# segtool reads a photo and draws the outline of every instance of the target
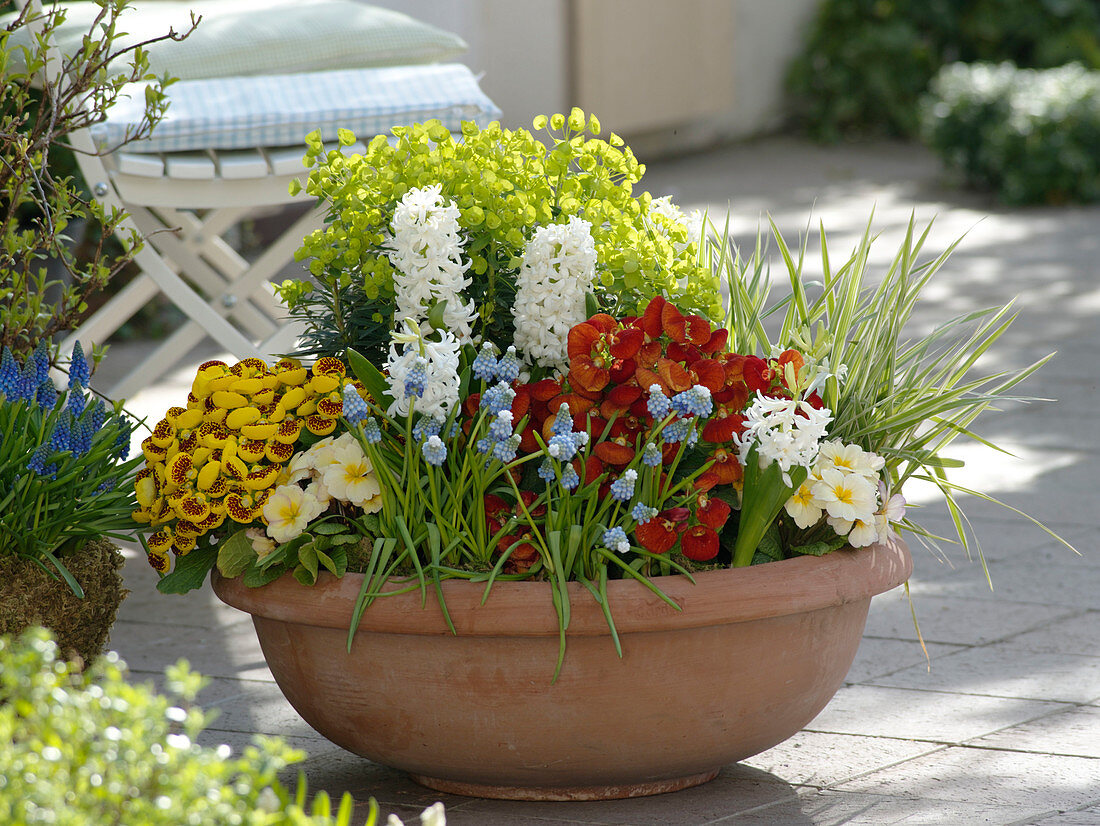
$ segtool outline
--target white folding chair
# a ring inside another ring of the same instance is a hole
[[[78,165],[96,200],[129,213],[119,232],[138,231],[146,241],[134,258],[142,272],[88,318],[60,347],[67,353],[78,339],[85,348],[102,343],[158,294],[166,296],[188,320],[154,348],[134,371],[105,392],[112,397],[126,397],[160,377],[207,335],[236,357],[268,357],[292,350],[299,331],[284,319],[284,309],[273,295],[270,279],[288,263],[305,235],[321,224],[321,211],[313,208],[289,227],[251,264],[225,240],[226,233],[251,215],[309,197],[290,195],[290,182],[303,175],[304,136],[319,127],[324,141],[333,142],[341,126],[365,138],[389,132],[392,127],[437,117],[453,131],[466,119],[485,124],[501,114],[466,67],[453,63],[299,74],[179,81],[168,88],[169,112],[148,139],[113,150],[144,111],[142,84],[116,103],[105,122],[69,135]],[[52,48],[47,70],[54,79],[60,75],[61,55]],[[33,11],[41,12],[41,0],[29,0]],[[362,142],[343,151],[364,151]]]

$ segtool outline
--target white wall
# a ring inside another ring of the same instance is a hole
[[[578,85],[572,76],[577,64],[572,28],[586,4],[572,0],[367,0],[377,5],[395,9],[461,35],[471,48],[461,60],[476,72],[485,72],[481,87],[502,108],[506,127],[529,126],[534,115],[570,110]],[[722,93],[729,106],[722,111],[668,128],[622,132],[637,150],[644,146],[649,154],[691,148],[724,139],[747,137],[775,130],[783,121],[783,79],[787,64],[801,47],[803,31],[820,0],[702,0],[703,8],[713,3],[724,20],[732,14],[732,33],[727,53],[698,60],[711,71],[727,71],[732,79],[732,94]],[[631,39],[622,36],[621,30],[647,24],[644,19],[619,28],[611,19],[605,31],[587,36],[603,39],[609,51],[633,48]],[[651,47],[653,72],[660,72],[666,56]],[[632,69],[629,82],[645,85],[647,78]],[[716,85],[728,89],[729,77]],[[605,62],[614,69],[615,60]],[[680,0],[660,0],[672,4]]]

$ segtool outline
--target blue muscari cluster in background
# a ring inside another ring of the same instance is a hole
[[[64,406],[58,409],[60,397],[49,374],[50,369],[48,349],[44,341],[40,343],[21,367],[9,348],[5,347],[0,355],[0,402],[7,405],[25,404],[45,416],[55,414],[53,425],[33,452],[26,466],[33,473],[54,478],[58,469],[56,461],[47,461],[56,454],[68,452],[76,459],[90,452],[96,432],[103,428],[109,417],[113,417],[117,433],[109,457],[113,461],[124,460],[128,454],[132,427],[126,415],[111,416],[101,399],[95,399],[89,404],[84,392],[91,378],[91,369],[78,341],[74,347],[70,361],[68,385]],[[101,483],[99,490],[108,490],[114,481]],[[6,434],[0,433],[0,443]]]
[[[558,409],[551,427],[551,437],[546,447],[547,455],[538,468],[538,475],[549,485],[556,477],[553,459],[562,465],[560,482],[566,490],[574,490],[580,482],[579,476],[570,463],[583,446],[587,444],[589,437],[585,431],[573,431],[573,420],[568,404],[562,404]]]
[[[518,379],[522,366],[514,346],[509,346],[507,350],[498,360],[495,355],[496,347],[490,342],[484,342],[471,367],[475,378],[488,384],[498,383],[510,384]]]

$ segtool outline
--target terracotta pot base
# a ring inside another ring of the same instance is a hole
[[[454,781],[414,774],[408,775],[411,780],[434,791],[479,798],[531,801],[576,801],[609,800],[648,796],[678,791],[700,785],[712,780],[717,776],[719,768],[710,771],[678,778],[634,784],[594,786],[530,787],[487,785]]]
[[[323,576],[310,588],[288,576],[255,590],[214,574],[213,589],[226,602],[251,613],[267,663],[287,699],[313,728],[344,749],[406,773],[430,788],[466,795],[529,800],[570,800],[627,797],[674,791],[711,780],[716,769],[770,748],[800,730],[817,715],[841,684],[859,645],[871,597],[904,582],[912,566],[906,548],[899,543],[696,575],[694,584],[682,576],[660,577],[656,583],[680,610],[665,603],[639,583],[624,579],[608,583],[608,596],[623,650],[619,659],[602,610],[580,583],[569,583],[571,610],[563,669],[554,680],[559,644],[558,621],[546,582],[497,582],[484,602],[484,584],[452,580],[441,583],[454,629],[453,633],[431,592],[380,597],[365,611],[349,654],[346,633],[363,578]]]

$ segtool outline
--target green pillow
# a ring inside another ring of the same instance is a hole
[[[158,76],[166,74],[185,80],[233,76],[273,74],[417,64],[449,60],[466,51],[468,45],[457,36],[400,13],[348,0],[191,0],[187,1],[137,0],[120,15],[116,31],[127,33],[116,40],[116,49],[166,34],[173,27],[177,33],[189,29],[191,11],[203,18],[194,32],[182,42],[162,41],[147,47],[150,70]],[[54,35],[63,54],[70,55],[79,49],[101,8],[95,2],[62,2],[67,17]],[[29,30],[24,25],[8,41],[14,64],[22,65],[20,46],[31,46]],[[0,15],[0,28],[11,22],[16,14]]]

